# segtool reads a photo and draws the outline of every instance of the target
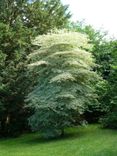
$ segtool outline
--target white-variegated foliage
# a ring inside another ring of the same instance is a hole
[[[89,42],[87,36],[76,32],[71,32],[59,31],[59,32],[47,34],[47,35],[38,36],[33,42],[33,44],[39,46],[40,48],[32,53],[28,57],[31,63],[28,65],[30,72],[37,73],[38,76],[35,77],[37,84],[32,92],[28,95],[27,99],[28,103],[28,106],[34,109],[34,114],[29,118],[29,122],[33,130],[41,130],[45,135],[52,136],[59,135],[64,128],[70,126],[75,123],[76,118],[78,121],[80,116],[84,111],[88,103],[93,99],[95,99],[93,87],[92,87],[97,79],[97,75],[92,69],[94,62],[91,53],[89,52],[93,46]]]

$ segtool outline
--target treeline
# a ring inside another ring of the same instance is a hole
[[[31,129],[35,131],[40,130],[48,137],[50,136],[63,135],[64,131],[64,128],[78,124],[82,124],[84,120],[91,122],[96,122],[100,121],[104,127],[117,128],[117,98],[116,94],[117,90],[117,40],[107,41],[105,38],[106,35],[100,31],[94,30],[91,26],[83,25],[80,23],[70,23],[70,18],[71,16],[68,10],[68,6],[63,5],[60,0],[37,0],[33,1],[23,0],[1,0],[0,3],[0,136],[16,136],[23,132]],[[55,29],[62,29],[66,27],[67,31],[61,32]]]

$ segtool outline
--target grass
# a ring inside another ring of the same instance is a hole
[[[22,135],[21,137],[12,139],[1,139],[0,142],[0,156],[117,156],[117,131],[111,130],[105,130],[101,129],[99,125],[90,125],[86,127],[74,128],[70,128],[66,133],[65,137],[60,139],[52,140],[45,140],[40,137],[38,133],[28,134]]]

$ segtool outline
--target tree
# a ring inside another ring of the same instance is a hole
[[[33,1],[25,0],[1,0],[0,5],[0,16],[1,22],[5,23],[11,26],[14,26],[16,21],[17,21],[17,18],[21,18],[20,19],[24,26],[33,30],[37,34],[41,34],[46,33],[52,29],[57,28],[63,28],[69,21],[69,19],[71,16],[70,12],[68,10],[68,6],[66,5],[62,5],[61,1],[59,0],[31,0]]]
[[[83,33],[84,34],[88,35],[89,38],[91,43],[93,46],[92,50],[91,51],[93,55],[95,58],[95,62],[97,65],[94,70],[96,70],[104,79],[108,79],[110,69],[111,59],[112,61],[111,56],[112,49],[111,51],[111,49],[112,47],[109,40],[105,39],[107,38],[107,32],[99,30],[95,30],[91,25],[86,25],[82,20],[81,22],[71,23],[69,27],[70,30],[74,30],[74,31]]]
[[[102,119],[101,121],[104,127],[112,128],[117,129],[117,93],[116,95],[117,91],[117,41],[115,40],[116,41],[112,41],[110,42],[111,56],[111,60],[112,58],[110,72],[108,80],[109,86],[107,94],[108,96],[108,102],[106,106],[107,107],[107,111],[105,115]]]
[[[2,134],[2,136],[13,135],[19,131],[21,131],[24,126],[25,121],[26,123],[26,118],[24,117],[26,114],[24,109],[23,108],[24,102],[24,98],[27,92],[28,92],[27,88],[28,84],[28,77],[26,77],[26,58],[27,54],[29,54],[30,42],[30,31],[24,27],[18,22],[15,28],[9,27],[10,26],[2,23],[0,23],[0,101],[2,108],[1,107],[0,120],[0,134]]]
[[[28,74],[27,78],[27,56],[32,50],[32,45],[31,40],[36,34],[45,33],[51,29],[55,27],[55,28],[62,27],[68,20],[70,16],[67,12],[67,7],[62,5],[59,0],[51,1],[53,0],[47,1],[42,1],[37,0],[31,3],[27,0],[1,0],[0,3],[0,134],[3,136],[8,136],[15,135],[25,129],[26,125],[26,120],[28,112],[24,107],[24,99],[30,90],[34,83],[33,84],[32,80]],[[53,16],[53,20],[49,19]],[[50,14],[51,12],[51,16],[49,16]],[[53,13],[52,15],[51,10]]]
[[[34,28],[37,34],[42,34],[46,33],[50,30],[58,28],[59,29],[64,27],[69,23],[69,19],[71,16],[70,12],[68,10],[68,5],[62,5],[61,0],[36,0],[31,3],[30,2],[26,8],[26,12],[25,25],[29,28]]]
[[[99,103],[96,105],[92,103],[93,104],[89,105],[89,109],[85,111],[86,120],[89,122],[98,122],[101,117],[106,113],[107,113],[108,102],[109,100],[107,99],[110,99],[109,90],[110,87],[108,82],[109,80],[111,70],[112,56],[113,47],[111,43],[107,38],[107,32],[99,30],[95,30],[91,25],[86,25],[83,20],[82,22],[72,23],[69,26],[70,31],[71,30],[75,30],[74,31],[83,33],[84,34],[88,35],[90,42],[93,46],[92,50],[91,51],[95,59],[96,66],[92,69],[95,71],[105,80],[99,82],[96,89],[98,95],[98,99]]]
[[[73,32],[59,32],[51,34],[39,36],[34,40],[33,44],[40,46],[41,48],[37,50],[29,56],[31,62],[28,66],[31,74],[32,71],[38,75],[34,78],[39,82],[37,84],[27,97],[28,107],[32,108],[34,112],[29,119],[29,124],[34,131],[40,130],[44,136],[49,137],[53,137],[58,136],[63,134],[65,128],[74,125],[77,119],[80,123],[80,118],[87,106],[91,101],[96,101],[96,96],[94,92],[95,84],[98,77],[96,73],[91,69],[94,65],[93,60],[91,53],[84,49],[91,49],[91,45],[88,42],[87,36],[79,33]]]

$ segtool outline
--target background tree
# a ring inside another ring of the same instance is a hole
[[[107,39],[107,33],[106,31],[96,30],[90,25],[85,24],[85,22],[83,21],[80,22],[72,23],[69,25],[69,29],[73,30],[77,32],[80,32],[84,34],[87,34],[93,47],[91,51],[95,58],[95,62],[97,65],[95,69],[93,70],[96,70],[104,79],[108,79],[108,77],[110,69],[111,59],[112,61],[111,57],[112,49],[110,48],[114,48],[111,45],[111,43],[109,39]]]
[[[62,5],[61,0],[37,0],[30,3],[29,2],[25,9],[26,13],[25,17],[26,17],[24,22],[27,27],[35,29],[36,33],[41,34],[47,33],[49,29],[50,30],[58,28],[59,29],[65,27],[69,22],[69,20],[71,16],[70,12],[68,10],[68,5]]]
[[[38,73],[37,80],[38,83],[30,93],[27,98],[28,106],[32,108],[34,112],[32,116],[29,119],[29,124],[34,131],[40,130],[46,137],[54,137],[63,134],[64,128],[75,124],[77,118],[80,123],[80,118],[87,106],[91,101],[96,102],[96,97],[94,93],[94,90],[97,77],[96,73],[91,70],[94,65],[91,53],[85,50],[86,49],[90,50],[91,46],[88,42],[87,36],[79,33],[73,32],[59,32],[53,34],[43,35],[38,37],[34,40],[34,44],[40,46],[41,48],[37,50],[28,57],[32,62],[29,66],[29,70],[34,72]]]
[[[111,55],[111,59],[112,57],[110,72],[108,80],[109,85],[107,94],[108,96],[108,101],[106,106],[107,110],[107,112],[105,116],[104,117],[103,119],[102,117],[102,123],[104,127],[112,128],[116,129],[115,128],[117,129],[117,93],[116,95],[117,91],[117,41],[111,41],[110,43]]]
[[[70,30],[75,30],[73,31],[84,33],[82,34],[87,34],[93,47],[91,51],[95,59],[96,66],[92,69],[95,71],[97,71],[97,73],[106,81],[100,81],[97,86],[97,91],[99,104],[97,105],[96,105],[92,103],[89,107],[85,114],[86,116],[86,120],[89,122],[98,122],[98,121],[102,115],[103,116],[107,111],[108,99],[110,98],[109,93],[109,83],[108,83],[110,75],[111,70],[112,56],[113,47],[111,42],[108,38],[107,40],[107,32],[102,31],[100,30],[96,30],[90,25],[86,25],[83,20],[82,22],[72,23],[68,26]]]
[[[15,135],[15,131],[17,134],[17,130],[21,130],[24,126],[25,120],[26,122],[25,116],[25,112],[23,108],[24,101],[24,97],[28,91],[27,88],[28,78],[26,78],[26,56],[28,53],[28,48],[30,48],[30,31],[25,28],[25,27],[21,26],[19,22],[18,22],[15,28],[10,27],[6,24],[0,23],[0,57],[1,61],[0,68],[0,100],[2,104],[3,107],[2,112],[0,116],[0,131],[2,135],[2,136],[9,135]]]
[[[0,3],[0,133],[2,136],[15,135],[25,129],[28,112],[24,107],[24,99],[30,90],[33,85],[33,82],[29,75],[27,76],[27,56],[32,50],[31,40],[36,34],[45,33],[51,29],[55,27],[55,28],[62,27],[66,23],[69,18],[69,13],[67,14],[67,10],[66,6],[63,6],[59,0],[51,1],[53,0],[47,1],[35,1],[31,3],[27,0],[1,0]],[[54,13],[50,15],[55,21],[50,20],[49,16],[50,10]],[[54,19],[56,14],[56,20]],[[59,20],[60,16],[61,19]],[[58,21],[58,25],[57,22],[55,22]]]
[[[62,28],[66,26],[66,25],[69,21],[69,19],[71,16],[70,12],[68,10],[68,6],[66,5],[62,5],[61,1],[59,0],[31,0],[33,1],[25,0],[1,0],[0,5],[0,16],[1,22],[5,23],[11,26],[14,26],[16,21],[17,21],[17,18],[21,18],[20,19],[22,23],[25,27],[30,28],[34,31],[35,29],[35,33],[41,34],[46,33],[50,30],[56,28]]]

